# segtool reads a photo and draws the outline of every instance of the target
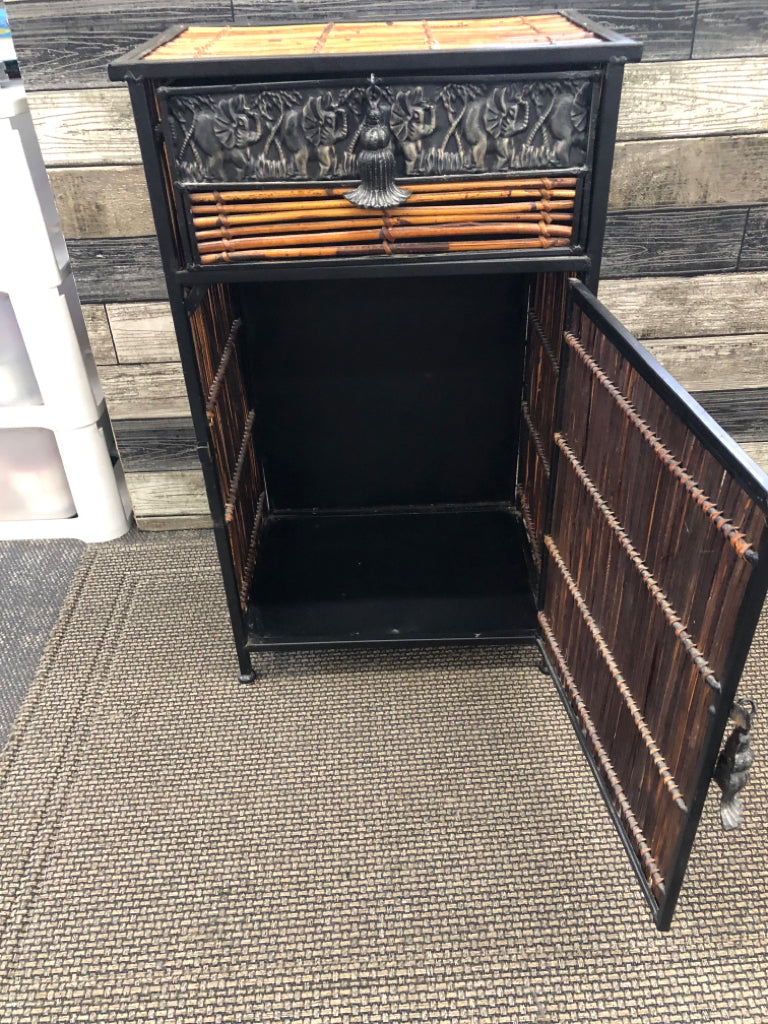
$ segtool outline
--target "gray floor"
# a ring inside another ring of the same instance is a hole
[[[57,619],[66,593],[85,547],[82,542],[74,540],[50,540],[46,541],[0,541],[0,748],[5,744],[19,709],[32,681],[47,638]]]
[[[27,1022],[175,1020],[189,1022],[492,1022],[496,1024],[768,1022],[768,774],[764,726],[757,730],[747,821],[738,834],[723,834],[710,796],[671,934],[656,932],[553,687],[538,671],[533,650],[491,647],[375,652],[292,652],[265,658],[257,686],[240,687],[211,536],[177,534],[88,547],[10,741],[0,759],[0,978],[0,1021]],[[742,691],[766,708],[768,623],[763,622]]]

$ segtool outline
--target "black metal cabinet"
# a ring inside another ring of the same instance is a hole
[[[112,65],[111,75],[129,82],[243,678],[252,679],[252,651],[312,645],[513,641],[539,643],[660,928],[668,927],[768,579],[768,480],[595,299],[623,65],[640,55],[640,46],[569,13],[475,21],[172,30]],[[728,798],[724,820],[733,824],[748,761],[748,706],[716,775]]]

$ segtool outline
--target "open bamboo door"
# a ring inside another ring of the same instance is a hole
[[[569,304],[559,366],[537,399],[551,409],[552,432],[531,445],[527,456],[549,479],[547,508],[540,497],[529,528],[540,567],[540,621],[543,651],[660,928],[668,929],[768,580],[767,479],[579,281],[568,281]],[[549,374],[551,355],[533,351],[533,373]],[[531,471],[520,477],[533,495],[538,477]],[[535,387],[527,397],[527,410],[536,408]],[[544,333],[533,316],[533,333]],[[538,419],[544,431],[550,412]]]

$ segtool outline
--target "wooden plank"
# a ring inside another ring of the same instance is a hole
[[[188,417],[190,413],[180,363],[105,366],[100,369],[100,378],[112,419],[134,419]]]
[[[746,58],[738,60],[704,60],[632,65],[627,67],[618,128],[618,139],[625,140],[722,134],[763,133],[768,131],[768,58]]]
[[[687,390],[696,392],[757,387],[768,388],[768,334],[731,335],[688,338],[669,338],[648,340],[644,343],[654,356]]]
[[[768,54],[768,5],[762,0],[699,0],[697,12],[695,36],[692,57],[703,58]]]
[[[750,209],[739,264],[739,270],[752,270],[768,268],[768,207]]]
[[[65,236],[69,239],[141,236],[152,235],[155,231],[143,170],[138,164],[100,167],[54,168],[48,172]]]
[[[123,239],[74,239],[67,244],[81,302],[119,302],[135,300],[167,300],[167,294],[157,240],[153,237]]]
[[[768,272],[754,272],[683,277],[646,277],[606,280],[599,288],[599,298],[621,322],[641,339],[763,333],[768,319]]]
[[[619,122],[620,140],[681,137],[724,134],[752,134],[768,132],[768,57],[734,61],[688,61],[635,65],[628,66]],[[138,164],[140,159],[127,93],[123,88],[33,92],[30,101],[46,164],[51,167]]]
[[[170,308],[167,302],[151,302],[147,303],[109,303],[106,308],[118,361],[123,364],[129,363],[178,362],[179,354]]]
[[[105,307],[101,304],[91,305],[85,305],[81,306],[92,351],[97,365],[107,364],[115,364],[117,360]]]
[[[740,442],[740,446],[751,459],[762,469],[768,473],[768,440],[754,442]]]
[[[747,216],[747,208],[732,207],[693,210],[620,212],[608,214],[602,268],[602,278],[636,276],[647,274],[662,275],[736,270]]]
[[[756,388],[747,390],[729,391],[709,391],[694,393],[694,396],[707,411],[739,442],[761,442],[768,438],[768,388]]]
[[[183,515],[187,516],[208,515],[209,511],[202,472],[201,470],[181,470],[179,471],[155,473],[151,472],[125,473],[125,477],[135,514],[137,517]]]
[[[768,134],[666,139],[617,143],[609,202],[610,208],[618,210],[661,207],[696,206],[737,203],[743,205],[768,202]]]
[[[200,464],[197,449],[197,444],[191,418],[131,420],[111,420],[125,472],[150,471],[158,472],[164,471],[198,469]]]
[[[71,165],[140,164],[140,154],[127,89],[104,88],[66,91],[43,91],[29,94],[28,99],[45,163],[50,167]]]
[[[196,514],[198,515],[144,516],[135,516],[136,526],[140,530],[157,532],[158,531],[195,529],[207,529],[212,528],[212,519],[210,514]]]
[[[129,0],[49,0],[49,2],[27,2],[16,7],[9,19],[26,87],[30,89],[75,88],[109,86],[106,69],[108,63],[176,23],[214,24],[231,20],[231,0],[154,0],[149,4],[136,3]]]

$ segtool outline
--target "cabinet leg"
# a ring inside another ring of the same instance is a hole
[[[239,663],[240,671],[238,677],[239,684],[252,684],[255,680],[255,673],[251,661],[250,654],[247,650],[238,652]]]

